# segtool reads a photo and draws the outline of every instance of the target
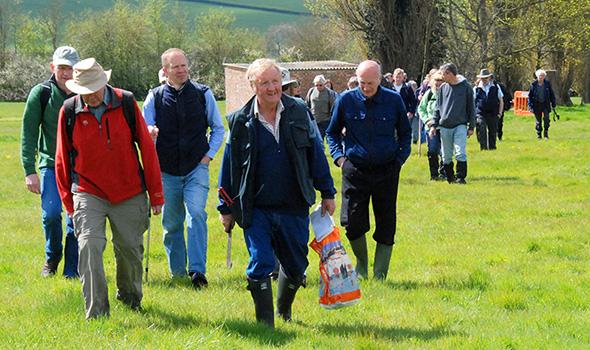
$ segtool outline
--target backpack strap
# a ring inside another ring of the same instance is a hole
[[[136,120],[135,99],[133,93],[127,90],[119,89],[122,95],[122,107],[125,120],[130,130],[132,138],[131,145],[135,153],[138,160],[139,170],[142,183],[142,188],[144,191],[147,189],[146,185],[144,172],[139,154],[137,147]]]
[[[73,131],[76,119],[75,107],[80,96],[76,95],[72,97],[65,100],[63,106],[64,110],[64,114],[66,126],[66,133],[68,141],[72,146],[73,140]],[[75,164],[75,159],[77,155],[77,151],[71,146],[71,149],[69,153],[70,163],[70,173],[72,184],[77,184],[77,176],[74,170]]]
[[[136,126],[135,101],[134,96],[132,92],[121,89],[122,95],[122,106],[124,115],[132,135],[133,142],[137,142],[136,131]]]
[[[41,115],[43,118],[45,110],[51,96],[52,83],[51,80],[46,80],[40,84],[42,88],[41,90],[40,99]]]

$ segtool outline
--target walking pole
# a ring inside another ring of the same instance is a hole
[[[232,251],[232,225],[227,229],[225,229],[225,233],[226,232],[228,236],[227,240],[226,263],[226,267],[231,270],[232,264],[233,266],[232,261],[231,255]],[[233,199],[229,196],[223,187],[219,187],[218,189],[218,193],[225,203],[229,206],[233,205],[234,203]]]
[[[148,224],[147,237],[146,252],[146,256],[145,277],[145,283],[147,284],[149,280],[148,276],[149,272],[149,252],[150,248],[151,228],[151,208],[148,203]]]
[[[231,254],[232,256],[232,230],[231,228],[227,231],[226,232],[228,236],[227,241],[226,264],[227,269],[231,269],[233,264],[232,263],[232,259]]]
[[[421,157],[421,153],[422,135],[422,122],[419,118],[418,120],[419,124],[418,147],[418,154],[419,158]],[[414,116],[417,117],[417,115]]]

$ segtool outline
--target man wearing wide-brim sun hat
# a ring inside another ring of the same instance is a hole
[[[149,225],[147,191],[152,211],[156,215],[160,213],[164,201],[159,164],[155,148],[136,102],[131,93],[108,85],[111,71],[104,71],[94,58],[89,58],[76,63],[73,68],[73,78],[66,82],[66,87],[77,95],[66,100],[59,115],[56,157],[56,176],[60,196],[68,214],[73,218],[75,231],[79,241],[79,271],[81,278],[87,319],[108,316],[110,312],[106,279],[103,264],[103,254],[107,241],[105,231],[107,217],[110,223],[117,267],[117,298],[134,310],[140,309],[142,297],[142,278],[143,234]],[[136,144],[139,149],[144,170],[140,165]]]
[[[478,80],[477,84],[474,88],[476,120],[477,139],[479,140],[481,150],[496,150],[496,141],[498,126],[498,121],[503,110],[503,91],[494,83],[492,73],[487,69],[481,69],[480,74],[477,76]]]

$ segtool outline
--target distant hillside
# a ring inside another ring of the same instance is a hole
[[[188,15],[191,20],[212,8],[216,8],[230,11],[236,18],[236,25],[254,29],[264,32],[271,26],[283,23],[301,23],[309,19],[311,15],[308,9],[304,5],[304,0],[275,0],[271,1],[261,0],[221,0],[217,1],[203,0],[185,0],[179,2],[184,6]],[[73,14],[87,11],[107,9],[113,5],[114,0],[75,0],[71,1],[66,1],[66,11]],[[22,8],[26,11],[30,11],[32,15],[37,16],[45,12],[50,2],[46,0],[22,0]],[[131,0],[130,3],[137,3],[137,0]]]

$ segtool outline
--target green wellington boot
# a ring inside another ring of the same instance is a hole
[[[374,273],[374,278],[380,280],[385,280],[387,277],[392,251],[393,245],[388,245],[377,243],[375,251],[374,265],[373,269]]]
[[[364,234],[363,236],[359,238],[354,240],[349,240],[354,254],[357,260],[356,270],[357,274],[360,279],[364,279],[368,278],[368,256],[366,238]]]

